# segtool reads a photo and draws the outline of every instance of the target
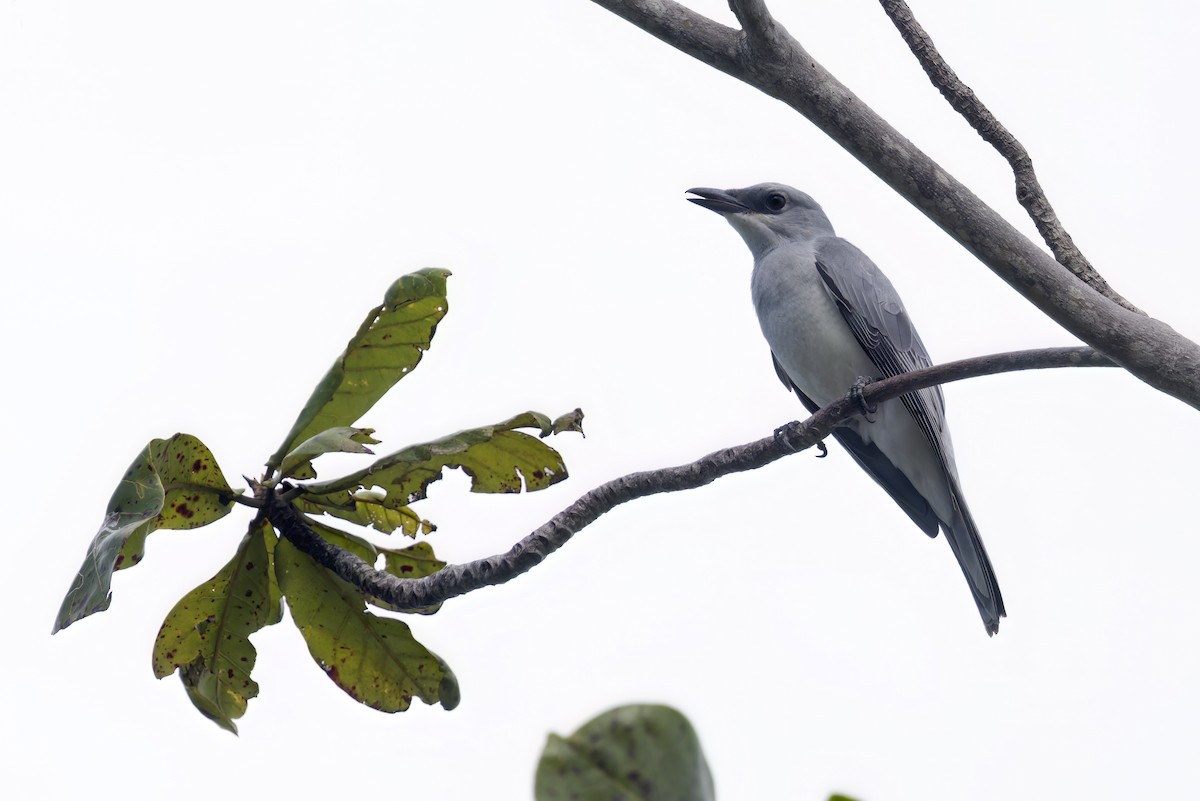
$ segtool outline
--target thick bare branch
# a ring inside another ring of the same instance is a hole
[[[701,487],[729,474],[759,468],[792,453],[812,447],[828,436],[837,425],[861,412],[859,400],[850,394],[804,421],[788,425],[776,436],[720,450],[686,465],[630,474],[606,483],[590,491],[504,553],[460,565],[450,565],[435,574],[419,579],[401,579],[376,569],[354,555],[336,547],[315,533],[287,500],[270,494],[266,508],[268,519],[283,536],[339,576],[369,594],[401,609],[421,609],[486,586],[502,584],[533,568],[569,541],[573,535],[616,506],[640,497]],[[908,392],[943,383],[1002,372],[1063,367],[1112,366],[1112,362],[1089,347],[1076,347],[1013,352],[957,361],[873,382],[865,387],[862,398],[869,404],[880,403]]]
[[[654,36],[670,43],[701,61],[722,71],[729,72],[738,62],[737,50],[743,40],[740,31],[722,25],[670,0],[593,0],[599,5]]]
[[[1142,380],[1196,408],[1200,408],[1200,347],[1162,322],[1133,312],[1111,301],[1074,276],[899,133],[824,69],[776,21],[770,47],[752,46],[743,32],[729,30],[670,0],[592,0],[680,50],[743,81],[799,111],[1048,316]]]
[[[970,87],[965,84],[943,58],[928,34],[919,23],[904,0],[880,0],[881,5],[931,81],[955,110],[990,144],[1007,160],[1014,174],[1017,199],[1027,212],[1057,261],[1098,292],[1126,308],[1136,312],[1140,310],[1110,287],[1079,249],[1063,226],[1045,194],[1036,175],[1031,158],[1025,148],[982,102]]]

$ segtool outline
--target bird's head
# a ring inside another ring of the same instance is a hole
[[[832,226],[819,204],[807,194],[789,186],[777,183],[764,183],[740,189],[724,190],[700,187],[687,190],[692,196],[688,200],[722,215],[741,235],[753,253],[757,256],[785,242],[806,242],[821,234],[833,234]]]

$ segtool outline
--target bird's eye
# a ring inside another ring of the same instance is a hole
[[[766,208],[773,212],[778,212],[783,210],[787,203],[787,199],[783,194],[776,192],[768,195],[765,202]]]

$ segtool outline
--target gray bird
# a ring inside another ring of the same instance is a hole
[[[861,250],[836,235],[824,211],[809,195],[782,184],[768,183],[735,190],[692,188],[690,201],[721,214],[745,240],[753,255],[752,298],[779,377],[811,413],[845,395],[859,377],[887,377],[932,365],[930,357],[893,285]],[[989,635],[996,633],[1005,608],[994,572],[960,488],[940,387],[930,388],[880,404],[871,419],[857,416],[833,431],[833,436],[926,534],[933,538],[942,529],[966,578]]]

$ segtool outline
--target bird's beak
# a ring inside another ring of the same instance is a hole
[[[699,187],[687,190],[687,194],[696,195],[700,197],[688,197],[687,200],[703,207],[721,214],[731,214],[744,213],[750,211],[749,207],[727,191],[710,188]]]

